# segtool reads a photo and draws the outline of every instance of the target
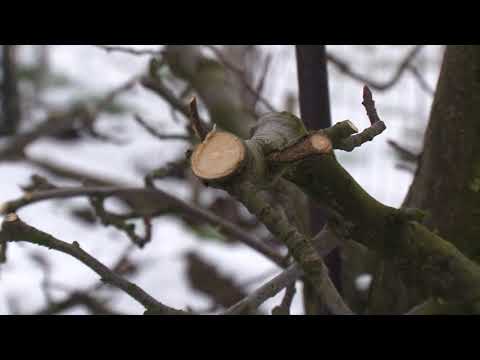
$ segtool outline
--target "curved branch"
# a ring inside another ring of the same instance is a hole
[[[424,45],[417,45],[410,51],[400,63],[390,79],[384,82],[376,81],[354,71],[350,67],[345,61],[330,53],[327,56],[329,61],[341,72],[353,79],[364,84],[366,84],[371,88],[378,91],[385,91],[396,85],[407,70],[411,71],[414,76],[419,82],[421,88],[431,95],[434,93],[433,89],[428,85],[419,72],[412,64],[413,61],[422,49]]]
[[[247,233],[237,226],[206,210],[186,202],[158,189],[151,189],[128,187],[81,187],[77,188],[66,188],[47,191],[35,192],[31,194],[27,194],[23,197],[3,204],[0,208],[0,213],[6,214],[17,211],[26,206],[39,202],[54,199],[97,196],[106,197],[114,196],[123,199],[134,197],[147,198],[160,204],[164,204],[169,205],[182,211],[188,216],[201,219],[208,223],[218,227],[220,231],[237,239],[265,256],[276,264],[282,267],[287,265],[286,259],[270,247],[263,243],[255,237]]]
[[[303,271],[298,264],[292,264],[291,266],[243,299],[225,311],[222,315],[238,315],[248,313],[256,309],[266,301],[279,293],[285,288],[293,284],[304,275]],[[326,226],[312,241],[321,257],[327,257],[334,249],[338,247],[339,240],[335,236]]]
[[[157,312],[164,315],[187,315],[187,312],[171,308],[158,301],[139,287],[116,274],[103,264],[83,250],[77,242],[69,243],[59,240],[52,236],[26,224],[14,213],[7,215],[3,223],[1,230],[3,241],[10,242],[28,242],[67,254],[77,259],[95,272],[101,277],[103,282],[106,282],[122,290],[131,297],[136,300],[148,310]]]

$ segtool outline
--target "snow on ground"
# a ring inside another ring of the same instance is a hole
[[[154,221],[154,239],[144,251],[135,250],[134,259],[146,264],[140,275],[133,279],[136,283],[161,301],[172,307],[206,309],[210,303],[207,298],[189,289],[185,275],[185,265],[181,254],[193,248],[240,282],[245,282],[275,269],[270,262],[243,245],[226,245],[197,239],[174,218],[166,217]],[[406,76],[398,86],[384,94],[374,94],[379,113],[389,127],[385,134],[353,153],[339,153],[339,159],[370,194],[389,205],[400,206],[412,178],[410,173],[395,168],[396,161],[385,140],[397,139],[409,146],[420,146],[417,141],[405,137],[404,129],[424,126],[427,120],[431,97],[421,91],[412,76]],[[116,136],[128,142],[123,145],[106,144],[90,139],[74,145],[44,140],[36,143],[27,150],[29,154],[97,174],[136,185],[142,185],[142,180],[135,171],[135,163],[154,168],[167,162],[186,150],[185,145],[177,141],[160,143],[136,125],[131,116],[111,117],[104,116],[99,123],[100,128],[113,129]],[[41,289],[42,276],[39,268],[28,259],[28,255],[34,253],[46,254],[53,265],[53,282],[77,289],[87,288],[97,282],[98,276],[77,261],[65,255],[24,244],[12,244],[9,248],[9,262],[0,269],[0,315],[9,313],[9,298],[23,312],[33,312],[45,303]],[[93,46],[70,46],[51,46],[52,69],[68,75],[78,85],[70,91],[51,91],[45,99],[59,107],[74,94],[102,94],[122,84],[145,69],[148,58],[118,53],[108,53]],[[111,265],[129,244],[125,236],[115,230],[98,225],[87,227],[72,219],[66,211],[74,205],[86,204],[85,198],[41,203],[22,210],[19,214],[26,222],[63,240],[80,242],[82,247],[107,265]],[[362,84],[351,81],[333,69],[330,81],[333,117],[335,121],[350,119],[362,128],[368,126],[368,120],[361,105]],[[275,55],[267,85],[267,96],[280,108],[285,90],[297,91],[296,71],[293,47],[268,45],[267,49]],[[408,50],[382,46],[373,54],[347,46],[332,46],[331,51],[350,60],[354,69],[363,72],[374,57],[375,63],[368,68],[368,75],[380,80],[388,78],[394,69],[381,63],[393,55],[400,59]],[[168,132],[182,132],[182,126],[173,121],[164,103],[159,98],[136,86],[122,98],[147,119]],[[27,183],[31,174],[42,172],[23,164],[0,163],[0,203],[22,195],[18,186]],[[422,57],[438,59],[425,76],[433,88],[437,79],[441,47],[428,46]],[[142,307],[127,296],[117,292],[114,303],[116,310],[131,313],[142,313]],[[161,187],[184,199],[188,191],[172,183],[165,183]],[[291,309],[294,314],[302,314],[302,299],[298,294]],[[280,293],[261,308],[266,311],[281,301]],[[60,290],[55,292],[56,298],[61,299],[65,294]],[[267,279],[250,285],[252,291]],[[23,55],[26,60],[31,55],[27,49]],[[152,46],[133,45],[128,47],[147,48]],[[69,313],[83,313],[78,308]]]

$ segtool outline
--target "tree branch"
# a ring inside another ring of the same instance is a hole
[[[384,82],[379,82],[371,79],[352,70],[347,63],[331,53],[327,55],[329,61],[340,71],[351,78],[369,86],[371,88],[377,91],[384,91],[389,89],[398,83],[402,76],[407,70],[411,71],[420,84],[421,88],[431,95],[434,92],[428,85],[420,75],[418,71],[412,64],[413,61],[422,49],[424,45],[417,45],[410,51],[400,63],[390,79]]]
[[[239,315],[256,309],[269,299],[275,296],[285,288],[293,284],[305,274],[303,272],[298,264],[292,264],[288,268],[268,282],[228,309],[222,314],[227,315]],[[327,226],[311,240],[320,256],[326,257],[340,245],[340,241],[328,226]]]
[[[71,188],[57,189],[49,191],[36,192],[22,197],[22,198],[5,203],[0,208],[0,213],[6,214],[17,211],[26,206],[39,202],[54,199],[78,197],[83,197],[100,196],[107,197],[114,196],[124,200],[132,197],[147,198],[151,201],[155,201],[159,204],[169,205],[178,209],[194,219],[201,219],[208,223],[217,227],[219,231],[234,237],[248,246],[262,254],[275,263],[282,267],[287,265],[286,259],[269,246],[268,246],[255,237],[247,233],[234,224],[226,221],[220,217],[206,210],[191,204],[189,204],[165,192],[158,189],[150,189],[130,187],[82,187],[78,188]],[[154,216],[154,214],[147,213],[142,215]],[[162,213],[166,213],[164,208]]]
[[[143,118],[138,115],[135,115],[134,118],[137,123],[141,126],[151,135],[156,138],[160,140],[177,140],[188,141],[190,140],[190,136],[181,134],[165,134],[161,133],[157,130],[148,124]]]
[[[135,77],[123,85],[113,90],[106,95],[97,103],[93,105],[89,104],[79,106],[64,112],[50,114],[46,120],[29,132],[17,136],[4,147],[0,151],[0,160],[7,160],[13,158],[23,157],[25,148],[41,138],[58,134],[64,131],[72,128],[79,119],[85,126],[90,127],[97,115],[119,95],[124,92],[132,88],[137,82],[139,78]]]
[[[259,102],[263,104],[269,111],[276,111],[269,101],[265,99],[257,89],[253,88],[251,84],[246,79],[244,72],[227,59],[220,50],[213,45],[205,45],[205,47],[215,54],[216,57],[220,60],[223,65],[235,74],[242,83],[247,90],[256,98],[255,102]],[[266,74],[266,69],[268,69],[269,61],[267,61],[265,67],[264,74]],[[262,84],[264,80],[261,80],[259,84],[263,86]]]
[[[3,114],[2,125],[0,129],[0,134],[9,135],[14,135],[20,124],[21,118],[21,106],[18,85],[17,57],[16,56],[17,45],[2,45],[2,80],[1,84],[2,96]]]
[[[164,51],[162,50],[149,50],[145,49],[139,50],[131,48],[127,48],[122,46],[118,46],[98,45],[92,45],[107,52],[108,53],[113,52],[117,52],[124,53],[132,55],[141,56],[145,55],[152,56],[157,56],[162,55]]]
[[[77,242],[69,243],[59,240],[48,234],[26,224],[18,218],[17,214],[11,213],[6,216],[2,224],[3,241],[12,242],[19,242],[23,241],[53,249],[71,256],[83,263],[99,275],[103,281],[117,287],[144,306],[148,310],[157,312],[166,315],[184,315],[189,313],[168,307],[155,299],[139,287],[117,275],[100,262],[84,251]]]

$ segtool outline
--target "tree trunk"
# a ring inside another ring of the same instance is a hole
[[[405,202],[405,206],[414,206],[430,212],[426,222],[427,226],[436,231],[470,257],[478,259],[480,255],[480,46],[472,45],[468,46],[447,46],[429,124],[424,138],[424,150],[413,182]]]
[[[424,138],[424,149],[412,184],[403,206],[420,208],[428,213],[424,223],[429,228],[451,242],[466,255],[478,261],[480,252],[480,157],[480,46],[448,46],[445,53],[440,75],[427,129]],[[371,304],[373,312],[403,311],[425,299],[429,294],[420,289],[408,288],[406,293],[396,274],[391,271],[392,265],[386,262],[382,264],[390,270],[390,274],[377,282],[377,293],[373,299],[376,304]],[[386,300],[388,291],[391,295],[390,299],[399,299],[407,297],[397,308]],[[377,299],[383,299],[379,304]]]
[[[296,45],[296,51],[299,93],[300,113],[305,125],[308,130],[317,130],[327,128],[331,126],[331,118],[326,49],[326,45]],[[325,260],[326,264],[329,269],[332,280],[339,291],[341,290],[341,261],[339,249],[335,249]],[[304,291],[304,299],[306,314],[325,314],[325,308],[318,302],[318,298],[310,284],[305,284]],[[322,210],[312,202],[309,202],[310,214],[309,225],[311,236],[320,232],[326,223],[326,217]]]
[[[7,135],[14,135],[19,125],[21,114],[18,87],[17,67],[16,60],[16,45],[3,45],[2,50],[2,120],[0,130],[0,134]]]

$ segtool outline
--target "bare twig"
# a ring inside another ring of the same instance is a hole
[[[105,282],[99,282],[86,290],[78,291],[79,290],[72,291],[62,286],[56,285],[54,286],[70,293],[63,300],[57,301],[52,301],[50,300],[48,305],[42,309],[38,310],[33,314],[37,315],[51,315],[60,313],[77,306],[82,306],[89,310],[91,314],[106,315],[123,315],[113,310],[106,306],[106,301],[95,298],[91,293],[101,289],[107,285]],[[113,272],[121,276],[130,275],[136,271],[138,267],[130,265],[128,258],[131,252],[134,248],[134,244],[130,244],[126,249],[112,267],[111,266]],[[52,287],[53,283],[48,285]]]
[[[1,230],[4,235],[4,241],[11,242],[28,242],[64,253],[70,255],[86,265],[100,276],[103,281],[117,287],[136,300],[148,310],[167,315],[182,315],[188,313],[168,307],[155,299],[138,286],[124,279],[112,271],[96,259],[83,250],[76,241],[71,244],[57,239],[51,235],[41,231],[24,223],[16,214],[11,213],[5,217]]]
[[[135,231],[135,224],[128,223],[126,219],[110,212],[105,209],[104,205],[105,197],[90,197],[90,202],[95,211],[96,216],[100,219],[103,225],[108,226],[112,226],[122,231],[131,239],[133,243],[142,248],[151,241],[151,225],[149,217],[143,217],[144,222],[145,226],[145,234],[143,237],[138,235]]]
[[[196,134],[202,142],[204,140],[208,133],[208,131],[204,126],[200,118],[198,111],[197,102],[196,97],[193,97],[191,101],[189,106],[190,110],[190,120],[193,128]]]
[[[254,310],[264,303],[267,300],[273,297],[283,290],[284,288],[293,284],[303,276],[303,272],[298,264],[292,264],[288,268],[271,280],[228,309],[222,314],[227,315],[239,315]],[[327,226],[311,240],[320,255],[324,257],[328,256],[339,244],[339,240]]]
[[[294,283],[287,286],[284,297],[280,305],[275,307],[272,311],[272,315],[290,315],[290,308],[294,297],[296,292],[295,283]]]
[[[95,45],[92,45],[100,49],[104,50],[109,53],[112,52],[119,52],[134,55],[141,56],[145,55],[152,56],[158,56],[163,54],[163,50],[152,50],[144,49],[140,50],[121,46],[96,45]]]
[[[417,45],[410,51],[400,63],[398,67],[390,79],[385,82],[379,82],[371,79],[352,70],[347,63],[331,53],[327,54],[327,59],[343,73],[351,78],[364,84],[368,84],[368,86],[377,91],[384,91],[389,89],[398,83],[404,73],[408,70],[410,70],[420,83],[422,89],[428,93],[433,95],[433,90],[426,83],[421,76],[419,77],[418,71],[412,64],[413,61],[422,49],[423,45]]]
[[[372,125],[376,123],[381,121],[377,113],[374,100],[373,99],[372,94],[368,86],[364,86],[363,91],[363,100],[362,104],[365,108],[369,119],[371,124]]]
[[[154,180],[163,179],[175,173],[182,171],[184,171],[187,165],[187,161],[183,158],[181,158],[180,161],[173,161],[168,163],[164,166],[160,168],[156,169],[145,176],[145,183],[146,187],[150,188],[154,188]]]
[[[84,172],[83,171],[66,166],[58,164],[48,159],[43,159],[30,155],[26,155],[23,160],[29,164],[39,168],[58,177],[64,178],[71,179],[82,182],[86,182],[95,186],[113,186],[118,185],[117,182],[112,179],[105,178]]]
[[[356,148],[371,140],[385,131],[386,127],[385,123],[381,121],[377,113],[374,101],[370,89],[366,86],[364,86],[363,93],[363,104],[366,110],[371,126],[359,134],[348,136],[334,143],[334,148],[346,151],[352,151]],[[340,123],[334,126],[335,127],[350,125],[352,134],[358,131],[348,120],[347,122]]]
[[[142,86],[156,94],[168,103],[171,107],[173,109],[179,112],[187,119],[191,121],[191,113],[189,108],[180,100],[179,100],[171,90],[163,84],[161,80],[151,75],[149,76],[144,76],[141,80]],[[199,120],[202,124],[202,128],[207,129],[208,127],[205,121],[199,118]]]
[[[225,311],[222,315],[241,315],[255,310],[267,300],[274,296],[301,277],[303,273],[299,266],[295,264],[293,264],[286,270],[246,297]]]
[[[243,71],[226,59],[226,58],[220,50],[213,45],[206,45],[204,46],[214,53],[217,58],[221,61],[223,65],[237,75],[244,85],[246,89],[258,99],[258,102],[261,102],[269,111],[274,112],[276,111],[272,104],[267,100],[255,89],[252,86],[246,79]]]
[[[396,142],[392,140],[388,140],[387,143],[398,153],[402,160],[409,162],[416,162],[419,160],[420,156],[419,154],[416,154],[409,150],[404,147]]]
[[[266,59],[264,65],[260,79],[255,91],[256,91],[255,99],[253,104],[253,108],[256,108],[256,104],[258,103],[260,95],[262,94],[271,63],[272,58],[270,53]]]
[[[110,92],[102,99],[97,103],[92,105],[88,104],[74,108],[64,112],[50,114],[46,120],[29,132],[17,136],[4,147],[0,151],[0,160],[22,157],[24,153],[25,148],[41,138],[58,134],[73,127],[78,120],[82,121],[84,126],[91,127],[93,122],[98,114],[116,98],[120,94],[132,88],[138,82],[138,76],[134,78]]]
[[[97,299],[90,295],[80,292],[74,292],[65,299],[60,301],[56,301],[51,303],[45,308],[35,312],[34,315],[53,315],[58,314],[77,306],[82,306],[89,310],[91,314],[96,315],[124,315],[114,311],[109,308],[101,301]]]
[[[196,219],[201,219],[206,222],[215,226],[217,230],[233,237],[259,252],[278,265],[282,267],[287,265],[285,258],[279,254],[275,250],[263,243],[254,236],[246,232],[237,226],[206,210],[177,198],[159,189],[150,189],[131,187],[79,187],[77,188],[67,188],[30,194],[19,199],[4,203],[0,208],[0,213],[6,214],[11,212],[15,212],[24,207],[38,202],[55,199],[66,198],[99,196],[108,197],[113,196],[123,199],[137,196],[141,198],[144,197],[162,204],[167,204]]]
[[[148,124],[143,118],[138,115],[135,115],[134,118],[137,123],[141,126],[150,134],[154,137],[160,140],[178,140],[187,141],[191,138],[187,135],[179,134],[163,134],[158,131]]]
[[[412,64],[410,64],[409,68],[412,74],[416,79],[421,88],[426,92],[431,95],[433,95],[434,91],[431,87],[427,82],[416,66]]]

